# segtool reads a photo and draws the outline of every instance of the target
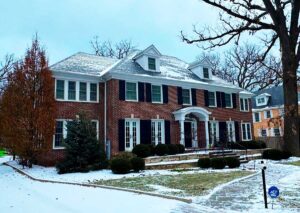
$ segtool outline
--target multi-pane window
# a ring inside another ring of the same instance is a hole
[[[164,138],[164,121],[162,120],[152,120],[151,125],[151,141],[153,145],[155,145],[165,143]]]
[[[97,84],[95,83],[91,83],[90,86],[90,101],[97,101]]]
[[[249,123],[242,123],[242,137],[243,141],[247,141],[252,139],[251,128],[251,124]]]
[[[248,99],[244,98],[240,98],[240,111],[249,111],[249,104]]]
[[[92,121],[91,122],[93,128],[94,128],[97,138],[99,137],[98,132],[98,128],[99,130],[98,125],[98,121],[94,120]]]
[[[203,68],[203,77],[209,79],[209,72],[208,68]]]
[[[280,133],[280,129],[278,128],[273,128],[274,136],[280,136],[281,134]]]
[[[162,93],[161,88],[163,87],[156,85],[152,85],[152,102],[157,103],[161,103],[162,101]]]
[[[225,93],[225,106],[229,108],[232,108],[232,95],[230,94]]]
[[[265,129],[261,129],[261,135],[262,137],[266,137],[267,135],[267,130]]]
[[[150,58],[149,56],[148,61],[148,66],[149,70],[156,70],[156,62],[155,58]]]
[[[215,107],[216,105],[216,103],[215,92],[208,92],[209,106],[211,107]]]
[[[80,101],[86,101],[87,99],[87,83],[84,82],[80,82],[79,98]]]
[[[216,121],[211,121],[210,124],[210,138],[213,144],[214,143],[216,142],[219,141],[219,123]]]
[[[183,104],[187,104],[187,105],[191,104],[191,96],[190,91],[192,90],[188,89],[182,89],[182,100]]]
[[[130,123],[131,122],[127,121],[125,123],[125,146],[126,148],[130,148]]]
[[[236,141],[235,136],[235,128],[234,121],[228,121],[227,124],[227,129],[228,141],[230,142],[234,142]]]
[[[254,121],[256,122],[260,122],[260,112],[255,112],[254,115]]]
[[[271,115],[271,111],[269,110],[267,111],[265,111],[265,116],[266,120],[267,118],[271,118],[272,116]]]
[[[54,147],[62,147],[63,145],[63,135],[64,129],[63,131],[64,126],[64,122],[62,121],[56,121],[55,131],[54,142]]]
[[[258,104],[262,104],[265,103],[265,98],[263,97],[259,98],[257,98],[257,102]]]
[[[131,100],[136,101],[137,99],[137,83],[127,82],[126,83],[126,100]]]
[[[300,91],[298,91],[298,102],[300,102]]]
[[[68,100],[76,100],[76,82],[74,81],[69,81],[68,84]]]
[[[64,80],[56,80],[56,98],[59,99],[64,99]]]
[[[126,119],[125,122],[125,151],[130,151],[134,148],[133,147],[140,143],[139,142],[140,138],[139,137],[139,130],[140,132],[139,125],[140,125],[139,120]]]

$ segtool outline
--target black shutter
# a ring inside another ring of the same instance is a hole
[[[125,149],[125,120],[123,119],[119,119],[118,122],[118,129],[119,145],[119,151],[124,151]]]
[[[208,132],[209,136],[208,134],[209,138],[209,146],[212,142],[211,133],[211,122],[208,122]]]
[[[119,80],[119,100],[125,100],[125,81],[123,80]]]
[[[178,104],[181,105],[182,105],[183,101],[182,96],[182,88],[181,87],[177,87]]]
[[[146,101],[148,102],[152,102],[152,95],[151,84],[150,83],[146,83]]]
[[[221,140],[218,140],[222,143],[225,143],[227,141],[226,138],[227,140],[226,135],[227,135],[226,132],[227,132],[226,129],[226,122],[219,122],[219,139]]]
[[[196,89],[191,89],[192,97],[192,104],[193,106],[197,106],[196,92]]]
[[[205,106],[207,106],[208,108],[209,104],[209,100],[208,91],[206,90],[204,90],[204,96]]]
[[[216,92],[217,106],[218,107],[222,107],[222,101],[221,92]]]
[[[232,97],[233,108],[236,108],[237,106],[237,97],[235,93],[234,94],[233,92]]]
[[[224,109],[226,107],[225,94],[224,92],[221,92],[221,104]]]
[[[240,131],[239,122],[237,121],[233,122],[235,123],[235,138],[238,143],[240,140]]]
[[[144,83],[138,82],[138,91],[139,101],[142,102],[144,101]]]
[[[151,120],[140,120],[140,140],[141,144],[151,144]]]
[[[170,144],[171,143],[170,140],[170,121],[169,120],[165,120],[165,144]]]
[[[163,91],[163,103],[168,103],[168,86],[167,85],[163,85],[162,87]]]

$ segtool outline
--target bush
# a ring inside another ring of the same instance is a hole
[[[208,158],[200,158],[198,161],[198,167],[203,168],[209,168],[211,165],[210,159]]]
[[[240,160],[238,158],[232,157],[227,157],[226,159],[225,157],[226,165],[230,168],[238,168],[240,165]]]
[[[129,159],[130,161],[131,158],[136,157],[136,155],[130,152],[129,152],[123,151],[125,152],[120,152],[115,156],[112,158],[116,158]]]
[[[180,144],[176,144],[176,145],[178,148],[178,153],[181,154],[185,152],[185,148],[184,145]]]
[[[111,164],[110,165],[111,169],[114,174],[125,174],[129,173],[132,167],[131,162],[129,159],[123,158],[115,158],[111,160]]]
[[[173,155],[178,154],[179,150],[177,145],[173,144],[169,144],[167,145],[168,147],[168,153],[169,155]]]
[[[282,151],[282,159],[287,159],[291,157],[292,155],[292,153],[288,151]]]
[[[169,152],[168,147],[166,144],[158,144],[155,148],[155,154],[161,156],[168,154],[168,150]]]
[[[265,150],[262,155],[263,159],[277,160],[281,160],[282,158],[282,152],[280,150],[276,149],[268,149],[270,150]]]
[[[242,141],[238,142],[232,142],[230,143],[230,147],[233,149],[246,149],[244,148],[251,149],[262,149],[266,148],[266,143],[263,141]]]
[[[225,160],[222,158],[213,158],[210,160],[211,166],[213,169],[224,169],[226,165]]]
[[[150,150],[151,156],[154,156],[155,154],[155,145],[151,144],[146,145],[148,146]]]
[[[138,157],[144,158],[150,156],[151,154],[150,146],[148,145],[143,144],[139,144],[137,145],[133,148],[132,153],[133,153]]]
[[[145,162],[143,158],[137,157],[135,157],[131,159],[131,161],[132,169],[135,171],[133,172],[138,172],[145,169]]]

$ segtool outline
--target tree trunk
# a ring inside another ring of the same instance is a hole
[[[299,128],[298,104],[297,89],[297,63],[293,56],[290,56],[290,54],[286,54],[283,52],[282,62],[283,66],[283,79],[284,101],[284,144],[283,149],[289,151],[293,154],[299,156],[300,154]]]

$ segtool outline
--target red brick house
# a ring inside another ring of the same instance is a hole
[[[58,106],[56,128],[56,132],[53,138],[53,151],[49,158],[54,160],[63,148],[62,140],[67,134],[65,126],[68,120],[74,119],[79,112],[84,111],[92,119],[98,134],[100,141],[110,141],[112,155],[122,151],[131,151],[136,144],[180,143],[188,147],[208,148],[220,141],[252,140],[252,129],[251,98],[252,94],[213,75],[208,62],[204,60],[189,64],[175,57],[163,55],[152,45],[142,51],[135,50],[125,58],[120,60],[97,56],[84,53],[78,53],[55,64],[51,68],[55,82],[55,96]]]

